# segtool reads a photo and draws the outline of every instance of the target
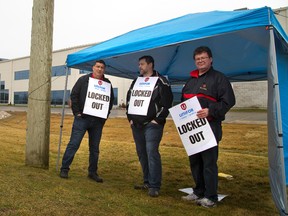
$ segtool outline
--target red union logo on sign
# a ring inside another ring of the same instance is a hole
[[[144,81],[147,82],[149,81],[149,77],[147,77],[147,79],[146,77]]]
[[[184,103],[183,102],[180,106],[182,110],[186,110],[187,108],[186,104]]]
[[[100,79],[98,82],[99,85],[102,85],[102,81]]]

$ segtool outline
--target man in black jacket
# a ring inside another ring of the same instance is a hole
[[[106,120],[106,118],[98,117],[96,112],[100,110],[95,109],[95,115],[87,114],[83,113],[85,102],[88,100],[89,94],[87,94],[88,86],[92,84],[93,78],[98,80],[99,85],[102,85],[104,81],[109,86],[110,83],[110,96],[94,97],[95,101],[100,98],[105,98],[106,103],[109,103],[109,107],[106,108],[105,112],[107,112],[107,118],[112,108],[114,98],[113,89],[111,83],[108,79],[104,77],[105,69],[106,65],[103,60],[97,60],[93,68],[93,73],[88,74],[83,76],[78,79],[73,88],[70,96],[71,100],[71,106],[74,116],[74,120],[70,140],[65,151],[62,161],[62,165],[60,173],[60,178],[68,178],[68,173],[70,169],[70,166],[76,153],[79,148],[84,135],[88,130],[89,140],[89,158],[88,177],[93,180],[97,182],[103,182],[103,179],[99,177],[97,172],[98,166],[99,150],[99,146],[102,134],[102,130]],[[95,108],[99,108],[99,103],[93,102]],[[90,98],[94,95],[90,92]],[[91,83],[89,85],[89,79]],[[93,94],[96,95],[101,95],[99,94]],[[101,108],[103,107],[101,104]]]
[[[149,196],[154,197],[158,197],[162,178],[162,172],[161,157],[159,151],[159,145],[162,138],[164,125],[167,117],[169,113],[168,109],[172,106],[173,96],[170,86],[167,79],[154,70],[154,59],[150,56],[144,56],[139,59],[139,63],[140,77],[139,77],[133,81],[127,94],[127,117],[131,126],[134,140],[135,141],[137,154],[143,171],[143,185],[136,185],[134,189],[148,189]]]
[[[220,72],[213,69],[212,64],[213,60],[211,51],[207,46],[202,46],[195,49],[193,57],[197,68],[190,73],[191,77],[187,81],[182,90],[182,101],[183,101],[196,96],[198,99],[202,108],[202,109],[196,113],[198,118],[207,118],[215,137],[218,144],[222,137],[222,128],[221,124],[230,108],[235,105],[235,96],[231,85],[228,79]],[[217,190],[218,184],[218,169],[217,165],[218,155],[218,145],[199,153],[194,154],[189,157],[191,171],[196,185],[193,189],[193,192],[187,196],[182,197],[183,200],[192,201],[196,201],[197,204],[206,207],[215,207],[218,200]]]

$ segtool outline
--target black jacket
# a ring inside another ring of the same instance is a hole
[[[90,73],[79,78],[72,89],[71,95],[70,96],[72,104],[72,109],[74,116],[80,114],[85,116],[85,114],[82,114],[84,107],[86,96],[88,88],[89,77],[92,77],[92,73]],[[108,79],[104,77],[102,80],[111,84],[111,88],[110,99],[109,109],[108,116],[113,106],[114,96],[112,85],[109,79]]]
[[[170,84],[169,83],[165,77],[161,76],[158,72],[154,71],[152,76],[157,76],[159,77],[157,81],[153,90],[150,103],[148,109],[147,115],[145,116],[137,115],[133,115],[126,113],[129,121],[132,120],[134,125],[140,125],[138,126],[144,125],[153,120],[154,120],[159,124],[163,125],[166,123],[166,119],[169,113],[169,108],[171,108],[173,100],[173,96]],[[134,79],[127,93],[127,98],[126,96],[127,102],[126,101],[127,106],[126,109],[128,112],[129,103],[131,94],[131,90],[132,90],[137,79]]]
[[[212,66],[206,73],[200,76],[198,70],[195,70],[190,73],[191,76],[184,86],[182,90],[182,101],[186,100],[195,96],[197,97],[202,108],[209,108],[209,113],[207,119],[215,136],[217,143],[222,139],[222,129],[221,122],[225,119],[225,115],[229,110],[229,109],[235,105],[235,98],[233,90],[231,85],[228,79],[221,72],[214,70]]]
[[[182,90],[182,97],[181,101],[186,100],[195,96],[197,96],[198,99],[202,108],[209,108],[209,115],[207,119],[210,121],[222,121],[225,119],[225,115],[229,110],[229,109],[235,105],[235,98],[233,90],[231,85],[229,81],[222,72],[214,70],[212,66],[204,75],[198,76],[198,70],[195,70],[190,73],[191,76],[184,86]]]

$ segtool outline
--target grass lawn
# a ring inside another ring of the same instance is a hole
[[[268,175],[267,140],[267,125],[237,124],[223,124],[224,137],[220,144],[219,159],[218,163],[219,171],[233,176],[233,180],[219,177],[219,193],[229,195],[220,202],[216,208],[208,209],[198,206],[194,203],[185,202],[181,200],[181,196],[185,194],[177,190],[181,188],[192,187],[194,183],[191,176],[187,155],[182,145],[173,122],[169,119],[165,127],[160,149],[162,158],[163,180],[159,198],[151,198],[147,195],[147,191],[138,191],[133,189],[134,184],[142,182],[142,174],[128,122],[125,118],[118,118],[108,119],[104,128],[100,149],[99,170],[99,175],[104,179],[104,183],[100,184],[87,179],[88,153],[88,140],[85,136],[72,164],[68,179],[61,179],[56,169],[61,115],[51,114],[50,145],[50,152],[49,169],[44,169],[25,166],[26,122],[26,112],[14,112],[10,117],[0,120],[0,208],[0,215],[70,215],[120,215],[169,215],[173,216],[178,215],[231,215],[235,216],[239,215],[279,215],[277,210],[272,200]],[[74,117],[65,115],[62,138],[60,162],[70,137],[71,125]]]

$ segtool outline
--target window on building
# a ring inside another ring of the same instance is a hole
[[[180,103],[181,101],[181,97],[183,85],[172,85],[171,88],[173,95],[173,105],[176,105]]]
[[[55,105],[61,105],[63,104],[64,90],[57,90],[55,91],[51,91],[51,105],[57,106]],[[70,90],[68,90],[66,91],[65,100],[65,104],[68,104],[68,100],[70,97]]]
[[[113,105],[118,105],[118,88],[113,88],[114,98]]]
[[[1,89],[0,92],[0,103],[3,104],[8,104],[9,98],[9,91],[7,90]]]
[[[27,104],[28,102],[28,92],[26,91],[22,91],[24,92],[14,92],[14,104]]]
[[[5,88],[5,81],[0,81],[0,90],[4,90]]]
[[[79,74],[87,74],[91,73],[91,71],[85,70],[79,70]]]
[[[52,68],[51,75],[52,77],[59,76],[66,76],[66,66],[64,65],[60,65],[62,66],[53,66]],[[29,79],[29,70],[24,70],[20,71],[15,71],[15,78],[13,79],[17,80],[20,80]],[[67,75],[71,75],[71,70],[72,69],[68,68],[68,72]]]
[[[15,74],[14,79],[16,80],[20,80],[29,79],[29,70],[24,70],[20,71],[16,71]]]
[[[52,77],[55,76],[66,76],[66,66],[64,65],[60,66],[53,66],[52,69]],[[68,70],[68,75],[71,75],[71,71],[69,67]]]
[[[8,104],[9,98],[9,90],[7,89],[5,89],[5,81],[0,81],[0,103],[3,104]]]
[[[61,105],[63,104],[64,90],[60,90],[56,91],[51,91],[51,105]],[[28,92],[14,92],[14,104],[28,104]],[[66,103],[64,104],[68,104],[68,100],[70,96],[70,92],[71,91],[67,90],[65,98]],[[8,104],[8,101],[7,102]]]

